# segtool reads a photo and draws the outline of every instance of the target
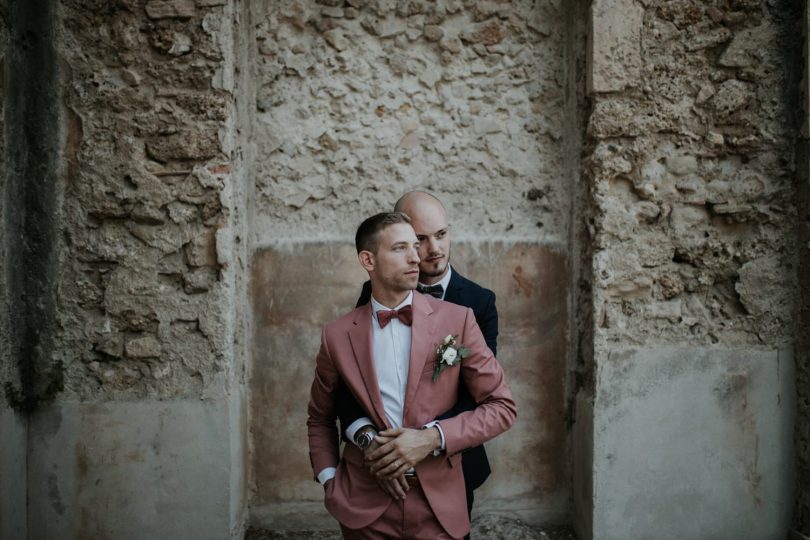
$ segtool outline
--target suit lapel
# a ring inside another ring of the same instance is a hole
[[[444,301],[459,304],[459,300],[462,296],[462,292],[464,287],[464,278],[453,268],[446,292],[444,296]]]
[[[371,307],[370,303],[357,311],[357,315],[354,321],[354,325],[349,331],[349,337],[357,365],[373,410],[377,417],[373,419],[378,426],[388,426],[377,379],[371,344]]]
[[[403,412],[403,419],[407,425],[407,416],[411,404],[416,394],[421,377],[426,361],[435,353],[433,349],[435,344],[434,327],[434,320],[430,316],[433,311],[427,299],[421,295],[413,294],[413,320],[412,325],[411,348],[409,362],[409,372]]]

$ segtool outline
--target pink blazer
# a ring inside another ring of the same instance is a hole
[[[411,353],[404,409],[404,426],[419,428],[451,408],[456,402],[459,381],[462,376],[478,405],[475,409],[441,421],[446,443],[447,455],[427,457],[415,467],[429,504],[441,525],[452,537],[463,537],[470,529],[459,451],[480,444],[507,430],[516,419],[516,407],[505,381],[503,371],[487,346],[470,309],[414,292]],[[362,451],[352,444],[346,444],[341,458],[339,451],[339,434],[336,426],[335,391],[342,381],[378,427],[388,427],[378,386],[371,346],[371,309],[368,303],[324,327],[311,392],[307,421],[311,464],[315,475],[327,467],[337,467],[337,472],[325,495],[325,507],[341,524],[353,529],[363,528],[378,518],[392,501],[364,466]],[[459,367],[444,368],[436,382],[431,381],[435,364],[436,348],[448,334],[458,335],[457,342],[472,351]]]

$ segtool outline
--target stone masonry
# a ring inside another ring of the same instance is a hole
[[[232,246],[232,203],[226,190],[233,173],[233,145],[226,121],[232,113],[233,81],[227,79],[228,22],[217,2],[197,8],[193,2],[150,2],[143,7],[136,3],[102,3],[94,10],[81,3],[63,3],[62,50],[72,75],[65,97],[68,134],[68,179],[65,199],[66,241],[61,287],[64,298],[74,299],[62,308],[62,320],[67,393],[82,398],[105,396],[116,398],[203,396],[209,389],[220,387],[231,373],[228,336],[233,326],[228,310],[213,309],[232,294],[234,275],[228,247]]]
[[[557,0],[503,2],[419,1],[386,2],[298,1],[287,0],[266,6],[258,26],[257,159],[254,238],[258,244],[298,238],[351,238],[361,217],[389,207],[405,191],[418,187],[436,192],[451,210],[455,237],[528,239],[565,244],[570,193],[562,171],[566,136],[570,133],[564,118],[565,41],[564,6]]]
[[[244,529],[246,426],[243,416],[247,315],[240,307],[246,294],[246,173],[252,152],[237,124],[247,124],[247,110],[235,98],[235,90],[249,94],[243,75],[249,54],[237,29],[248,28],[248,7],[217,0],[52,2],[30,7],[27,20],[11,18],[12,29],[38,45],[44,42],[59,54],[53,68],[39,67],[59,80],[58,92],[47,93],[34,79],[23,91],[55,110],[47,127],[7,114],[6,134],[25,125],[33,140],[58,139],[59,164],[41,163],[49,185],[60,197],[45,210],[58,221],[58,231],[47,237],[56,246],[49,266],[53,279],[31,265],[32,257],[7,238],[3,265],[49,279],[45,284],[58,290],[53,351],[37,369],[42,375],[28,383],[22,356],[18,375],[4,357],[2,374],[20,395],[35,393],[37,409],[28,422],[28,486],[19,487],[28,500],[28,534],[33,537],[120,537],[134,530],[145,537],[193,535],[198,538],[240,537]],[[162,512],[171,504],[172,524],[148,519],[149,515]],[[21,313],[38,317],[43,326],[33,333],[47,336],[47,320],[30,307]],[[34,306],[46,305],[46,291],[27,291]],[[11,40],[7,51],[28,50],[29,43]],[[4,210],[35,218],[29,207],[8,207]],[[53,31],[32,35],[28,27],[49,24]],[[4,325],[3,340],[19,333]],[[9,1],[16,14],[24,3]],[[42,390],[42,380],[59,382]]]

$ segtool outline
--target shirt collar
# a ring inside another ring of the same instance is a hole
[[[452,267],[448,263],[448,270],[444,277],[438,282],[432,285],[441,285],[443,289],[444,293],[446,293],[452,273]],[[419,285],[424,287],[428,287],[428,285],[420,282]]]
[[[377,319],[376,313],[380,310],[384,310],[388,311],[390,309],[377,301],[372,294],[371,301],[372,315],[375,320]],[[395,310],[401,309],[401,308],[412,304],[413,298],[413,291],[409,291],[408,296],[400,304],[393,308]]]

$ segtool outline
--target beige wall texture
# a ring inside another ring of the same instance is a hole
[[[518,516],[533,524],[564,523],[570,510],[570,484],[565,389],[568,317],[567,306],[568,275],[565,257],[555,250],[529,243],[492,242],[487,244],[457,243],[453,255],[454,265],[468,276],[496,292],[499,311],[498,355],[519,410],[519,419],[507,434],[486,444],[493,471],[492,477],[476,494],[476,512]],[[322,505],[323,490],[313,479],[306,446],[306,408],[322,326],[354,308],[365,278],[352,244],[310,243],[267,249],[256,254],[253,279],[254,319],[254,364],[251,385],[251,429],[255,459],[251,511],[254,525],[273,528],[335,527]]]

